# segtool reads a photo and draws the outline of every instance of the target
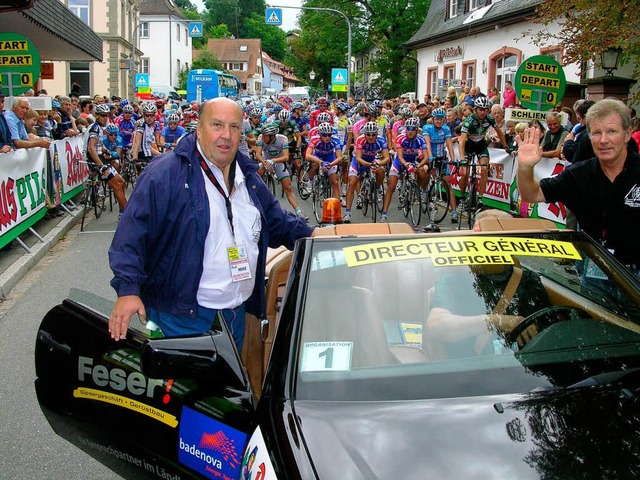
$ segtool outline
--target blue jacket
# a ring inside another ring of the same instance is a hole
[[[109,252],[110,265],[114,275],[111,284],[119,296],[139,295],[146,306],[176,315],[184,315],[195,317],[197,308],[197,292],[203,269],[204,246],[210,223],[209,204],[200,165],[195,155],[197,135],[191,134],[182,139],[176,149],[153,160],[138,181],[116,231]],[[296,240],[311,235],[312,230],[305,221],[284,210],[257,173],[257,165],[238,151],[236,159],[244,175],[249,195],[261,215],[262,222],[256,278],[253,293],[246,303],[247,311],[261,318],[265,309],[265,261],[267,248],[283,245],[292,250]]]

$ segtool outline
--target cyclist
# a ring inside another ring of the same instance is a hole
[[[352,146],[353,140],[352,124],[351,120],[346,116],[350,108],[347,103],[341,101],[336,103],[335,108],[335,124],[339,139],[341,143],[342,159],[341,167],[342,165],[342,183],[346,186],[348,182],[348,168],[349,152]],[[342,194],[346,194],[346,189]]]
[[[474,102],[474,108],[475,112],[467,116],[462,125],[461,132],[459,139],[459,148],[460,160],[468,163],[469,159],[468,154],[475,153],[481,166],[480,169],[481,178],[478,188],[478,198],[476,206],[477,210],[484,209],[483,197],[486,187],[488,174],[489,156],[486,134],[489,127],[496,127],[496,120],[488,113],[491,107],[490,101],[485,97],[478,97]],[[465,164],[460,166],[460,192],[464,197],[468,175],[468,169]],[[507,143],[504,134],[501,129],[495,129],[503,148],[507,149]]]
[[[161,132],[159,146],[165,150],[173,150],[177,144],[179,139],[186,134],[186,130],[181,126],[179,124],[180,120],[180,116],[174,113],[169,115],[167,119],[167,125]]]
[[[121,136],[123,144],[123,149],[127,151],[131,150],[133,138],[136,128],[136,121],[133,117],[134,111],[133,106],[127,103],[122,109],[122,115],[116,118],[115,124],[118,126],[120,136]]]
[[[318,119],[318,115],[325,113],[332,114],[328,110],[328,101],[326,97],[321,97],[317,99],[316,104],[318,108],[310,114],[310,128],[312,129],[317,126],[321,123],[325,123]],[[331,119],[330,123],[333,123],[333,120]]]
[[[260,108],[252,107],[247,111],[247,116],[243,121],[241,128],[242,135],[239,150],[243,153],[252,158],[255,159],[255,149],[258,135],[260,134],[260,126],[262,114],[262,110]]]
[[[300,132],[301,140],[301,151],[306,151],[306,145],[308,144],[309,134],[309,123],[308,119],[304,114],[304,105],[298,102],[294,102],[291,106],[291,117],[297,124]]]
[[[103,138],[102,146],[101,159],[103,162],[109,164],[115,168],[117,172],[121,171],[120,159],[122,156],[123,143],[122,138],[119,134],[119,128],[114,124],[107,124],[103,130],[105,134]]]
[[[438,108],[432,111],[433,123],[426,124],[422,129],[422,133],[429,147],[429,168],[442,168],[443,177],[451,186],[451,171],[449,163],[455,160],[452,138],[452,134],[448,126],[445,122],[447,115],[446,109]],[[451,223],[457,223],[459,214],[456,208],[456,198],[452,188],[450,189]]]
[[[104,104],[100,104],[95,107],[96,120],[89,129],[89,134],[87,144],[86,156],[90,169],[95,172],[99,172],[101,176],[112,189],[119,206],[120,216],[127,205],[125,193],[125,183],[114,167],[110,165],[102,155],[103,150],[104,130],[107,124],[110,113],[110,109],[108,105]]]
[[[401,118],[393,124],[391,132],[391,136],[393,145],[395,145],[397,137],[401,134],[404,133],[405,129],[406,121],[412,117],[412,113],[410,109],[406,108],[400,108],[398,113]]]
[[[153,159],[153,156],[161,154],[157,146],[160,144],[160,128],[159,124],[156,120],[156,106],[152,103],[146,103],[142,108],[143,118],[137,122],[136,133],[135,131],[132,152],[132,158],[140,174],[141,168],[140,162],[147,163]]]
[[[386,218],[393,194],[396,188],[399,177],[404,168],[410,173],[417,172],[418,182],[421,188],[426,188],[428,179],[428,174],[424,167],[427,163],[427,159],[431,156],[428,144],[422,136],[418,134],[420,122],[419,118],[415,117],[411,117],[404,123],[405,132],[399,135],[396,140],[396,151],[397,155],[394,159],[390,168],[387,186],[387,190],[384,199],[383,210],[381,214],[381,219]]]
[[[263,126],[261,135],[258,138],[257,143],[256,158],[261,164],[258,173],[263,177],[266,171],[275,171],[276,177],[280,182],[290,204],[294,209],[297,216],[308,219],[302,212],[293,193],[290,176],[286,166],[289,160],[288,140],[286,136],[278,134],[279,129],[279,125],[275,123],[268,123]]]
[[[362,128],[362,134],[356,139],[354,150],[355,154],[352,159],[349,171],[349,182],[346,199],[346,209],[345,216],[343,221],[348,224],[351,220],[351,208],[353,201],[354,193],[366,169],[370,168],[376,178],[376,184],[378,187],[382,186],[385,174],[383,166],[389,162],[389,158],[388,145],[385,138],[379,136],[378,125],[372,121],[364,124]],[[386,222],[387,218],[381,218],[381,222]],[[380,160],[376,159],[378,155],[382,156]]]
[[[289,110],[284,109],[279,112],[278,117],[279,133],[286,136],[288,141],[290,161],[294,167],[291,171],[299,172],[301,165],[301,137],[299,128],[297,122],[291,118],[291,114]]]
[[[340,194],[339,179],[337,171],[337,166],[342,158],[342,145],[340,139],[334,134],[334,130],[331,124],[327,123],[321,123],[318,127],[318,131],[319,135],[312,137],[307,148],[305,157],[310,162],[315,163],[318,167],[322,167],[323,171],[328,174],[332,190],[332,194],[334,198],[340,198]]]

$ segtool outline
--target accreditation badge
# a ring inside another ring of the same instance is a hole
[[[232,280],[234,282],[244,281],[252,278],[246,245],[242,244],[238,245],[234,245],[227,248],[227,252],[230,268]]]

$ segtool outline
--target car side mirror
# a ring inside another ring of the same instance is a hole
[[[224,338],[222,334],[211,332],[210,334],[200,335],[151,339],[147,340],[142,350],[141,361],[142,373],[149,378],[160,379],[189,378],[220,378],[226,385],[242,388],[246,388],[246,381],[243,368],[238,359],[237,351],[231,342]]]

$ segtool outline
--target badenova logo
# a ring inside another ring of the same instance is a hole
[[[181,415],[179,441],[179,451],[178,456],[179,462],[212,479],[238,479],[241,463],[241,453],[246,442],[247,435],[190,408],[184,407]]]

